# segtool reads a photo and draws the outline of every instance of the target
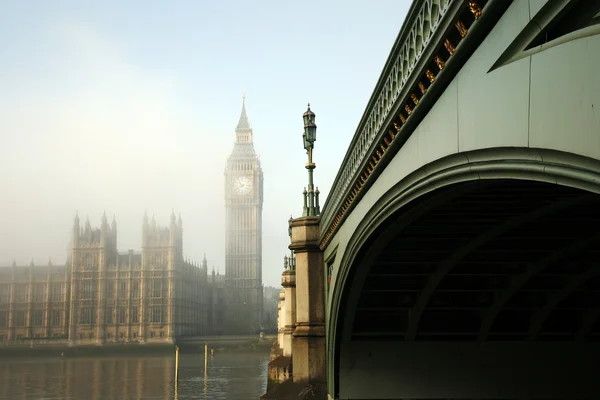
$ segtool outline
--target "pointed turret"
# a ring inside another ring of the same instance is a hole
[[[110,239],[110,245],[114,251],[117,249],[117,227],[116,218],[115,214],[113,214],[113,218],[110,227],[110,231],[109,235]]]
[[[236,132],[242,131],[243,130],[247,130],[251,129],[251,128],[247,115],[246,111],[245,98],[245,94],[243,97],[243,102],[241,114],[236,128]]]
[[[12,267],[17,267],[16,259],[13,259]]]
[[[28,275],[29,280],[32,280],[33,276],[33,272],[35,265],[33,257],[29,266]]]
[[[235,139],[235,143],[252,144],[252,130],[246,112],[245,97],[244,95],[242,109],[239,121],[237,126],[235,130],[236,135]]]
[[[148,217],[147,210],[145,210],[143,219],[142,234],[142,247],[146,247],[147,245],[148,225]]]
[[[179,214],[177,224],[180,229],[182,227],[182,223],[181,214]]]
[[[107,241],[108,230],[109,228],[108,221],[106,216],[106,212],[104,210],[101,220],[101,229],[100,227],[101,235],[101,243],[103,246],[106,245]]]
[[[48,265],[48,267],[52,267],[52,263],[51,258],[49,258]]]
[[[169,230],[170,236],[170,245],[174,247],[177,245],[177,232],[176,217],[173,209],[171,216],[170,227],[170,232]]]
[[[72,231],[72,247],[77,247],[77,243],[80,233],[80,223],[78,215],[77,211],[75,216]]]
[[[89,216],[86,217],[85,232],[86,234],[91,233],[91,225],[89,220]]]

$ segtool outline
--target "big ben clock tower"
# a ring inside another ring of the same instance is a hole
[[[226,233],[226,280],[227,300],[226,305],[227,333],[236,334],[254,334],[259,332],[262,321],[263,293],[262,282],[262,217],[263,195],[263,173],[253,145],[252,130],[247,117],[244,97],[241,115],[235,133],[234,148],[228,159],[225,171]]]

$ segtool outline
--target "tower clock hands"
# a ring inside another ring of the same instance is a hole
[[[241,195],[249,194],[252,188],[252,183],[250,179],[250,178],[244,176],[240,177],[239,177],[234,181],[233,188],[236,194]]]

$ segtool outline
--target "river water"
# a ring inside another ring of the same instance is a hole
[[[175,356],[114,356],[64,359],[56,358],[6,358],[0,355],[0,399],[53,399],[82,399],[86,400],[115,399],[169,399],[246,400],[257,399],[266,392],[268,355],[264,353],[216,353],[209,361],[207,372],[205,375],[203,354],[180,354],[180,364],[179,381],[175,387]]]

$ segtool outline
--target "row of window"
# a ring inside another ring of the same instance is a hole
[[[158,254],[151,254],[147,256],[145,263],[150,266],[151,269],[158,268],[165,268],[168,262],[168,253],[160,253]],[[98,267],[98,258],[97,254],[87,254],[83,256],[83,265],[84,269],[90,269]],[[108,266],[109,269],[116,269],[116,265],[114,263],[110,263]],[[134,269],[140,269],[140,263],[134,263]]]
[[[128,308],[124,307],[119,307],[115,309],[108,308],[105,312],[105,323],[110,324],[117,323],[121,324],[132,323],[132,324],[139,323],[139,307],[131,307],[128,313]],[[91,325],[96,323],[96,309],[92,307],[84,307],[80,309],[79,320],[79,324]],[[159,306],[150,307],[150,323],[157,323],[166,322],[165,319],[166,314],[163,307]],[[130,318],[128,321],[128,314]]]
[[[59,339],[64,337],[65,336],[61,333],[55,332],[50,335],[49,338]],[[21,334],[17,334],[16,336],[16,340],[23,340],[25,339],[25,335]],[[33,339],[43,339],[44,337],[40,334],[37,333],[33,335]],[[0,335],[0,343],[1,343],[8,338],[4,335]]]
[[[120,263],[118,266],[114,263],[109,263],[108,266],[108,270],[116,270],[118,269],[122,271],[126,271],[130,269],[139,270],[141,269],[141,266],[139,262],[134,262],[132,266],[126,263]]]
[[[252,170],[259,165],[253,162],[241,163],[237,162],[239,163],[233,163],[229,164],[230,169],[232,170],[239,171],[243,171]],[[249,135],[245,137],[249,138]]]
[[[120,280],[107,283],[106,294],[106,298],[140,298],[140,280]],[[167,281],[160,279],[152,279],[150,286],[150,297],[155,298],[162,298],[167,297]],[[89,300],[96,298],[97,285],[96,280],[82,280],[80,299]],[[41,283],[36,283],[32,285],[31,302],[46,302],[46,292],[47,284]],[[55,302],[63,302],[65,297],[64,293],[65,287],[65,283],[52,283],[50,286],[50,301]],[[13,301],[16,303],[23,303],[27,302],[27,294],[28,284],[22,283],[14,284],[14,296]],[[0,304],[7,304],[11,302],[10,293],[11,284],[0,284]],[[128,286],[130,286],[131,296],[128,296]]]
[[[31,286],[31,302],[46,302],[46,294],[47,283],[33,283]],[[13,301],[17,303],[22,303],[27,302],[27,292],[29,284],[25,283],[16,283],[14,286],[14,296]],[[64,301],[64,283],[50,283],[50,301],[57,302]],[[11,284],[0,284],[0,303],[10,303],[10,290]]]
[[[117,323],[122,324],[127,323],[127,308],[123,307],[116,308],[116,319]],[[139,316],[138,307],[131,307],[129,314],[130,314],[131,319],[130,323],[139,323]],[[106,316],[105,320],[107,324],[114,324],[114,318],[113,320],[114,313],[112,309],[106,309]]]
[[[125,307],[119,307],[115,309],[106,309],[105,320],[106,324],[120,323],[118,324],[133,323],[131,324],[139,323],[139,307],[133,307],[129,309]],[[32,310],[30,324],[28,325],[26,319],[26,311],[15,311],[13,317],[13,327],[24,327],[29,326],[36,327],[40,327],[44,325],[44,310]],[[79,324],[96,324],[96,309],[92,307],[84,307],[80,309],[79,320]],[[152,306],[150,309],[150,323],[156,323],[167,322],[164,321],[166,314],[163,306]],[[49,310],[49,326],[61,326],[63,318],[63,310]],[[0,328],[8,328],[9,311],[0,311]]]
[[[85,338],[90,339],[94,339],[96,335],[92,332],[91,332],[86,335],[82,333],[79,334],[79,339],[81,340]],[[128,339],[130,338],[126,337],[125,332],[119,332],[118,338],[123,339]],[[108,332],[106,335],[107,340],[108,339],[113,339],[113,337],[112,332]],[[132,332],[131,337],[133,339],[137,339],[138,337],[138,333],[136,332]],[[149,337],[151,338],[155,338],[156,336],[155,332],[150,332]],[[158,336],[161,338],[165,337],[164,336],[164,332],[160,331]],[[1,335],[0,338],[2,338]]]
[[[44,325],[44,310],[31,310],[31,317],[30,326],[35,327],[40,327]],[[50,310],[49,321],[48,320],[50,326],[62,326],[63,310]],[[26,311],[15,311],[13,317],[13,327],[26,327]],[[8,311],[0,311],[0,328],[4,328],[8,327]]]
[[[115,294],[118,294],[117,298],[140,298],[140,282],[137,280],[122,280],[118,281],[107,283],[106,294],[106,298],[115,298]],[[96,298],[97,283],[93,280],[83,280],[82,282],[81,299],[87,300]],[[161,298],[166,297],[166,281],[154,279],[151,282],[151,287],[150,296],[153,298]],[[128,285],[129,281],[131,285],[131,297],[128,296]]]
[[[96,254],[86,254],[84,257],[84,268],[89,269],[93,267],[96,267],[98,262],[98,255]]]

